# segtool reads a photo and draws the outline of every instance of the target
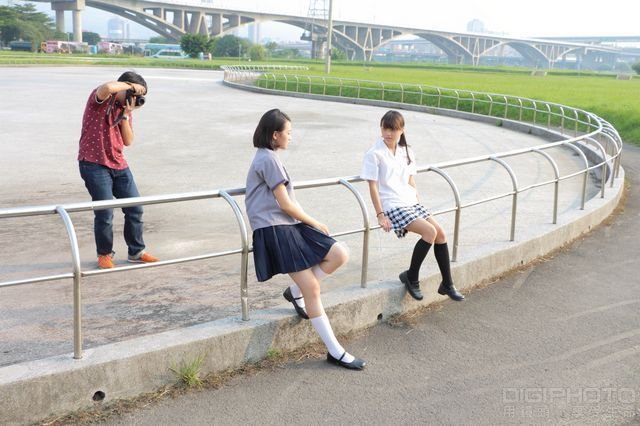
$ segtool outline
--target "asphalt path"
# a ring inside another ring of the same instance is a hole
[[[640,148],[626,145],[623,160],[628,183],[626,203],[608,221],[583,238],[532,267],[515,272],[486,287],[473,290],[463,303],[446,302],[405,321],[384,322],[346,343],[350,350],[369,361],[364,372],[345,371],[318,359],[307,359],[253,375],[236,377],[218,390],[193,391],[108,420],[106,425],[353,424],[399,425],[420,424],[640,424],[640,279],[638,228],[640,221]]]

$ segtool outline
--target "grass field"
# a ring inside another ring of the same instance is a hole
[[[529,70],[510,68],[494,68],[409,64],[369,64],[333,63],[331,76],[365,80],[427,85],[455,89],[460,89],[501,94],[506,94],[568,105],[592,112],[611,122],[621,135],[624,141],[640,145],[640,76],[629,80],[617,80],[615,74],[606,74],[552,71],[543,76],[532,76]],[[95,66],[150,67],[195,68],[200,69],[219,69],[220,65],[240,63],[232,58],[203,61],[192,59],[174,61],[135,57],[77,56],[0,52],[0,66],[41,65],[63,65],[67,64]],[[296,71],[296,74],[324,75],[324,63],[311,61],[295,62],[309,66],[309,72]]]
[[[486,70],[464,67],[448,67],[441,69],[437,67],[393,67],[332,65],[331,76],[366,80],[417,84],[492,93],[505,94],[558,103],[580,108],[595,113],[613,124],[620,133],[624,141],[640,145],[640,76],[629,80],[617,80],[615,74],[569,73],[565,72],[549,73],[545,76],[532,76],[530,71],[516,70]],[[307,73],[313,75],[323,75],[324,65],[312,65]]]

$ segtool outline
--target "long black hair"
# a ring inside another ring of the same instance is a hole
[[[404,130],[405,122],[404,118],[400,112],[394,110],[390,110],[384,114],[380,122],[380,127],[384,129],[399,130]],[[407,157],[407,164],[411,164],[411,160],[408,149],[408,143],[407,143],[404,131],[403,132],[400,137],[398,144],[405,148],[406,153]]]
[[[263,114],[254,132],[253,139],[253,145],[257,148],[266,148],[272,150],[274,149],[273,144],[273,132],[285,130],[284,129],[286,122],[291,122],[291,121],[288,115],[278,109],[272,109]]]

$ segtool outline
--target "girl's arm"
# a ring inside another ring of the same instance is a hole
[[[290,216],[298,220],[319,230],[329,236],[329,230],[327,226],[305,213],[303,209],[296,203],[292,201],[287,192],[284,183],[281,183],[272,191],[281,209]]]
[[[411,175],[410,174],[408,184],[417,189],[416,183],[415,179],[413,175]]]
[[[378,186],[378,182],[373,180],[368,180],[369,189],[370,195],[374,209],[376,214],[376,218],[379,224],[385,232],[389,232],[391,229],[391,222],[386,216],[383,211],[382,204],[380,199]]]
[[[408,183],[413,187],[416,188],[416,198],[418,198],[417,185],[415,180],[414,175],[410,175]]]

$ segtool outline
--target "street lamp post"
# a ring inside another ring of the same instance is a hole
[[[333,24],[332,17],[332,4],[333,0],[329,0],[328,23],[327,47],[326,57],[325,73],[330,75],[331,67],[331,61],[332,39],[332,28]]]

